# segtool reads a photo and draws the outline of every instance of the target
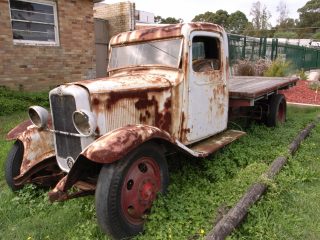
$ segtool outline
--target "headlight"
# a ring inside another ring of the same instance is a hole
[[[41,128],[47,128],[48,116],[49,115],[47,110],[45,108],[38,106],[31,106],[28,111],[29,117],[32,123],[38,127]]]
[[[80,111],[75,111],[73,114],[73,123],[78,132],[83,135],[88,136],[92,135],[95,131],[97,126],[95,117],[91,112],[84,110],[78,110]]]

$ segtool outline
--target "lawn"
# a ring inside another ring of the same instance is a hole
[[[257,179],[260,175],[276,157],[285,153],[288,145],[301,129],[319,114],[319,109],[311,108],[296,108],[290,107],[288,111],[288,120],[284,126],[272,129],[261,125],[253,124],[244,130],[249,133],[236,142],[226,147],[207,159],[191,159],[176,155],[169,159],[170,182],[169,191],[166,197],[160,196],[155,203],[146,225],[144,233],[135,239],[200,239],[210,230],[217,219],[242,196],[248,186]],[[233,239],[320,239],[320,197],[320,150],[319,146],[320,138],[320,126],[318,125],[296,154],[271,186],[270,190],[257,205],[252,208],[245,223],[229,238]],[[28,186],[15,194],[11,192],[5,184],[3,167],[6,156],[12,143],[4,141],[6,133],[27,115],[22,112],[17,112],[6,116],[0,116],[0,225],[1,239],[108,239],[99,229],[96,224],[94,204],[94,197],[88,197],[70,200],[62,203],[49,204],[46,190]],[[230,124],[234,129],[237,125]]]

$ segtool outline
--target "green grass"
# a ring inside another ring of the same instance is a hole
[[[2,180],[4,177],[4,166],[3,164],[6,157],[11,147],[12,143],[5,140],[7,133],[18,124],[22,122],[23,120],[27,119],[27,113],[21,112],[20,113],[16,113],[11,115],[5,116],[0,116],[0,179]],[[3,181],[0,181],[0,185],[2,188],[3,184]]]
[[[320,183],[320,128],[318,125],[308,139],[304,142],[294,158],[290,160],[285,169],[280,173],[275,182],[276,184],[257,205],[252,208],[246,222],[233,236],[234,239],[320,239]]]
[[[169,161],[170,181],[169,191],[166,197],[160,197],[155,203],[145,227],[145,233],[135,239],[196,239],[201,238],[210,230],[217,219],[240,198],[250,184],[256,180],[260,175],[277,156],[285,154],[288,145],[297,134],[306,124],[315,119],[320,110],[309,108],[289,108],[287,123],[283,126],[273,129],[260,125],[252,125],[246,129],[248,134],[236,142],[226,147],[207,159],[190,159],[179,156],[172,157]],[[308,140],[304,142],[296,155],[281,173],[266,196],[256,205],[252,209],[244,225],[231,236],[232,239],[320,239],[319,222],[320,188],[316,188],[320,181],[320,149],[318,144],[320,139],[320,129],[318,125]],[[6,132],[26,115],[21,113],[6,117],[0,116],[1,137],[0,144],[0,165],[2,170],[0,174],[0,227],[0,239],[107,239],[99,229],[96,223],[93,197],[80,198],[61,203],[49,204],[47,196],[47,191],[28,186],[16,194],[11,193],[5,184],[3,178],[3,166],[5,157],[11,145],[3,140]]]
[[[48,95],[48,91],[38,92],[34,92],[14,91],[2,86],[0,86],[0,116],[6,116],[10,114],[13,114],[18,111],[26,111],[30,105],[37,105],[45,107],[49,107]]]

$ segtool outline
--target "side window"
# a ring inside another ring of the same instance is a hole
[[[194,71],[197,72],[205,72],[215,70],[219,70],[220,68],[221,63],[220,58],[221,58],[220,49],[220,42],[218,38],[203,36],[197,36],[193,38],[192,43],[192,66]]]

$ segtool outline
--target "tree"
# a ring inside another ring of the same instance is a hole
[[[214,23],[215,23],[219,25],[225,27],[223,28],[228,28],[228,21],[229,15],[227,11],[223,10],[219,9],[221,10],[216,11],[215,15],[214,16]]]
[[[160,23],[162,19],[162,17],[160,16],[155,16],[154,19],[155,23]]]
[[[318,32],[314,34],[312,36],[313,39],[320,41],[320,32]]]
[[[215,13],[208,11],[206,12],[205,13],[196,15],[192,20],[192,22],[205,22],[214,23],[215,17]]]
[[[298,10],[300,22],[299,27],[302,28],[299,32],[300,37],[310,37],[320,29],[320,1],[318,0],[309,0],[303,7],[299,9]]]
[[[242,34],[244,30],[245,30],[248,23],[248,20],[246,16],[243,12],[239,11],[237,11],[229,15],[228,11],[223,10],[219,10],[215,12],[216,13],[208,11],[204,13],[196,15],[193,19],[192,22],[208,22],[217,24],[223,26],[226,30],[226,31],[238,34]]]
[[[278,24],[281,25],[285,22],[288,18],[289,11],[286,3],[282,0],[281,0],[278,5],[277,7],[277,11],[279,14],[279,16],[277,20]]]
[[[182,21],[184,20],[180,18],[178,19],[177,19],[173,17],[162,18],[161,16],[156,16],[155,19],[155,23],[164,24],[176,24],[184,22]]]
[[[287,18],[283,20],[281,20],[283,21],[274,28],[273,29],[275,32],[273,37],[278,38],[298,38],[299,36],[296,29],[299,23],[299,21],[291,18]]]
[[[228,31],[232,33],[239,34],[243,34],[243,33],[246,28],[248,24],[248,20],[246,16],[243,12],[239,11],[237,11],[229,15],[228,21],[228,25],[227,30]]]
[[[192,22],[205,22],[214,23],[222,26],[226,28],[227,28],[229,15],[227,11],[223,10],[220,9],[214,13],[209,11],[205,12],[206,13],[196,15],[193,19]]]
[[[255,31],[254,35],[262,37],[267,35],[267,30],[271,27],[271,23],[270,25],[269,20],[271,16],[270,12],[267,9],[266,5],[262,5],[260,1],[258,1],[254,3],[253,2],[252,7],[250,13],[251,16],[253,16],[252,23],[255,30]]]
[[[256,31],[254,28],[253,24],[251,23],[253,22],[248,22],[243,32],[243,35],[254,36]]]

